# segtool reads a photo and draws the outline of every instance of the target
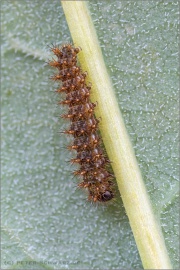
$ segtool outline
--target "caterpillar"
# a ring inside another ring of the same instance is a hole
[[[95,202],[106,202],[111,200],[114,198],[113,183],[112,179],[115,178],[108,168],[110,166],[110,162],[102,147],[102,141],[98,130],[99,120],[94,116],[94,111],[97,104],[90,101],[90,96],[91,86],[87,85],[86,80],[87,72],[83,72],[77,62],[77,55],[81,50],[81,49],[70,44],[66,44],[60,47],[53,45],[50,49],[55,56],[56,60],[53,58],[49,63],[50,66],[57,69],[57,74],[51,76],[51,80],[60,82],[59,88],[54,91],[59,94],[65,93],[65,99],[57,103],[63,106],[67,106],[67,113],[60,116],[63,118],[69,120],[70,124],[69,128],[63,131],[62,133],[71,135],[73,139],[71,145],[67,146],[68,150],[76,151],[76,157],[71,159],[72,164],[79,164],[79,168],[73,172],[74,175],[79,176],[82,181],[77,186],[88,191],[88,200]]]

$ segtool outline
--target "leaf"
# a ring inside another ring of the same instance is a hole
[[[53,72],[43,64],[49,57],[47,45],[54,43],[65,43],[71,41],[69,31],[59,1],[48,2],[30,1],[2,2],[2,30],[3,34],[2,57],[2,86],[3,90],[2,105],[2,121],[3,125],[2,140],[2,182],[3,216],[2,223],[4,231],[2,261],[2,269],[22,269],[18,261],[23,261],[23,269],[31,269],[32,265],[25,262],[36,262],[32,268],[44,269],[123,268],[143,268],[140,259],[123,205],[119,199],[112,205],[105,207],[97,207],[85,202],[86,195],[75,189],[76,181],[70,172],[74,169],[66,162],[72,154],[61,148],[69,142],[69,138],[59,135],[58,131],[63,129],[66,123],[61,119],[56,118],[62,110],[55,106],[58,98],[52,91],[56,87],[49,79]],[[118,102],[133,144],[148,192],[152,201],[155,213],[161,224],[167,247],[174,268],[178,268],[178,178],[177,130],[178,124],[178,44],[177,40],[178,28],[178,2],[136,1],[109,2],[107,1],[89,2],[91,12],[109,73],[113,82]]]

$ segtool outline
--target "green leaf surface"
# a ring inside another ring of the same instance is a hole
[[[54,71],[44,64],[50,57],[48,46],[52,43],[63,44],[71,41],[69,30],[59,1],[49,1],[2,1],[2,49],[2,139],[2,239],[2,269],[112,269],[143,268],[133,236],[121,199],[117,198],[114,204],[105,207],[92,205],[86,201],[86,194],[75,188],[77,180],[72,177],[73,168],[67,161],[72,155],[62,148],[69,143],[70,138],[58,134],[58,130],[63,130],[67,123],[57,117],[63,110],[56,106],[58,97],[52,92],[57,86],[48,79]],[[157,219],[161,225],[166,244],[174,269],[179,269],[178,254],[178,141],[178,13],[179,5],[177,1],[90,1],[89,6],[107,67],[115,89],[117,99],[122,112]]]

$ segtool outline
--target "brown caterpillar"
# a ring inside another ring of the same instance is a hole
[[[49,62],[49,65],[57,69],[58,73],[50,78],[53,80],[61,82],[61,87],[55,91],[58,93],[65,93],[66,95],[65,99],[59,103],[59,104],[68,106],[68,110],[66,114],[61,115],[62,118],[69,119],[70,123],[69,129],[63,131],[63,133],[72,135],[74,139],[71,145],[66,148],[77,152],[76,158],[71,159],[71,163],[79,164],[79,170],[74,171],[74,175],[78,175],[82,180],[78,185],[79,188],[85,188],[88,192],[88,200],[95,202],[105,202],[114,198],[113,185],[112,179],[113,175],[109,172],[107,168],[110,162],[103,150],[101,146],[102,141],[98,133],[98,126],[99,122],[94,115],[94,110],[97,104],[90,102],[90,95],[91,87],[86,84],[85,80],[87,73],[82,71],[77,62],[77,55],[81,49],[68,44],[61,47],[54,46],[50,49],[58,59]]]

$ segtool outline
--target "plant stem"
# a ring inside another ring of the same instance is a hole
[[[100,131],[109,157],[112,162],[112,166],[129,220],[141,258],[143,265],[145,269],[172,269],[165,245],[161,229],[153,213],[149,199],[134,153],[115,97],[113,87],[105,66],[101,50],[99,45],[97,36],[87,6],[86,1],[61,1],[67,21],[75,46],[79,46],[83,49],[79,54],[79,59],[82,69],[88,72],[88,79],[92,84],[92,100],[98,102],[96,113],[96,117],[101,117]]]

